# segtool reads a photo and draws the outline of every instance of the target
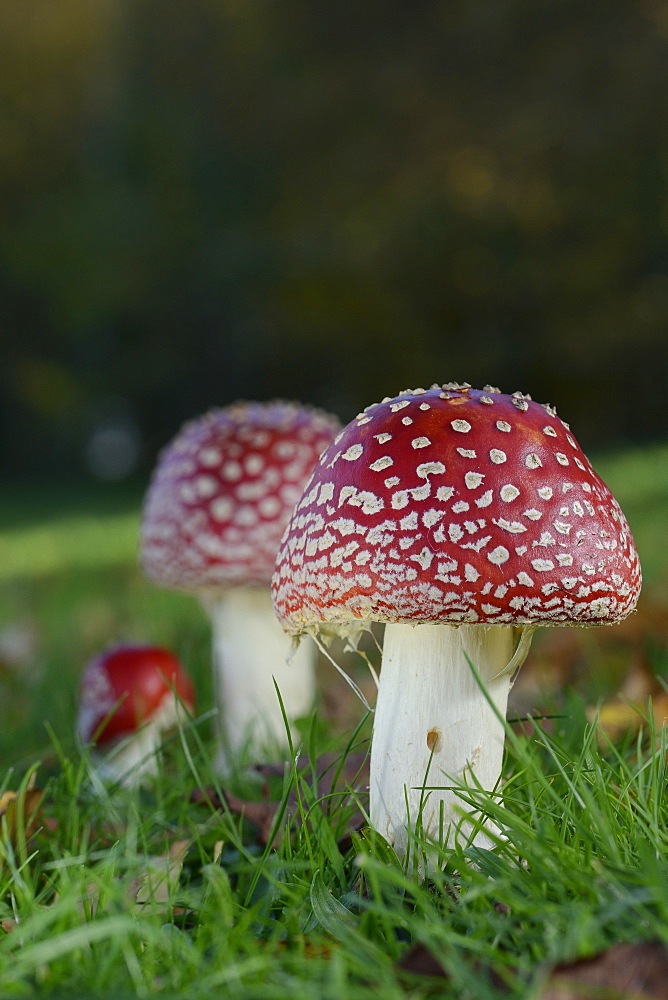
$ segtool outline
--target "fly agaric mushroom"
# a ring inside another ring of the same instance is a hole
[[[81,681],[77,721],[77,732],[83,744],[93,744],[100,761],[100,771],[107,776],[131,785],[140,777],[155,770],[156,755],[165,733],[194,712],[195,703],[193,685],[177,658],[166,649],[152,646],[120,646],[102,652],[89,662]]]
[[[291,721],[310,711],[314,695],[314,658],[310,649],[298,650],[290,660],[291,646],[274,617],[269,586],[281,535],[322,450],[330,443],[340,427],[338,419],[317,409],[286,402],[238,403],[186,424],[160,456],[146,499],[142,525],[141,558],[146,574],[160,585],[196,592],[211,618],[213,631],[214,695],[219,712],[220,734],[225,747],[217,763],[223,768],[229,756],[249,743],[254,752],[286,742],[285,724],[275,685],[279,688],[287,717]]]
[[[323,454],[284,535],[272,585],[276,613],[288,633],[354,634],[370,620],[387,623],[370,761],[370,814],[372,826],[404,853],[421,810],[421,827],[428,836],[451,843],[458,815],[456,790],[432,786],[475,784],[492,791],[500,778],[504,736],[503,725],[511,677],[523,660],[531,632],[539,625],[589,625],[618,623],[635,608],[642,577],[633,538],[621,509],[553,408],[536,403],[519,392],[509,396],[489,386],[480,391],[456,383],[405,392],[365,409]],[[496,711],[491,707],[466,659],[474,663]],[[514,653],[515,629],[522,629],[522,639]],[[490,842],[482,832],[476,842]]]

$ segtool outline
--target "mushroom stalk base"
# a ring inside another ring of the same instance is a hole
[[[114,746],[109,749],[93,748],[93,756],[100,776],[109,781],[117,782],[128,788],[134,787],[141,782],[144,777],[155,775],[158,770],[159,753],[166,734],[180,725],[185,725],[189,717],[183,706],[172,694],[168,694],[150,720],[135,733],[122,739]]]
[[[462,812],[471,812],[471,808],[458,793],[443,786],[478,785],[492,791],[501,773],[504,739],[503,727],[479,686],[466,658],[473,662],[501,717],[505,717],[511,677],[503,671],[513,655],[513,630],[509,627],[426,625],[413,626],[393,624],[386,626],[378,700],[376,706],[370,768],[370,817],[372,825],[403,855],[409,850],[410,830],[451,847],[458,829],[464,842],[471,836],[472,824],[462,821]],[[490,846],[491,840],[480,830],[473,839],[478,846]]]
[[[211,618],[213,630],[214,698],[219,710],[219,733],[221,748],[216,763],[217,771],[228,771],[233,756],[246,749],[252,756],[286,748],[287,743],[286,728],[276,687],[280,692],[287,717],[291,722],[311,711],[315,693],[314,644],[304,642],[294,651],[292,641],[283,631],[275,618],[269,589],[260,587],[236,587],[203,602]]]

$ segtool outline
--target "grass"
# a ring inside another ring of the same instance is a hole
[[[582,630],[585,674],[577,692],[534,707],[560,716],[549,723],[508,727],[504,798],[468,792],[468,806],[488,812],[506,834],[492,853],[462,845],[443,855],[444,866],[425,883],[406,870],[373,831],[356,828],[355,811],[366,806],[363,793],[344,801],[345,759],[359,752],[370,727],[354,725],[361,711],[329,668],[322,671],[324,712],[303,724],[303,744],[293,753],[341,770],[338,786],[326,794],[313,790],[313,765],[270,778],[268,796],[275,802],[274,827],[266,843],[254,824],[227,808],[211,762],[208,626],[194,599],[151,587],[134,563],[140,491],[110,489],[87,495],[75,490],[15,486],[0,497],[0,761],[0,788],[16,792],[0,821],[0,997],[224,997],[233,1000],[461,997],[539,998],[550,966],[602,951],[618,941],[658,940],[668,947],[668,832],[666,794],[668,738],[649,712],[642,731],[606,740],[584,710],[605,688],[599,677],[614,655],[616,681],[639,649],[653,672],[666,674],[665,639],[656,634],[611,647],[596,637],[611,630]],[[120,639],[162,643],[176,651],[195,678],[203,719],[170,740],[157,779],[136,791],[102,789],[73,739],[77,680],[89,655]],[[627,513],[644,562],[648,602],[664,607],[668,587],[668,555],[662,541],[668,509],[668,447],[606,457],[597,464]],[[263,798],[257,781],[240,771],[229,784],[242,801]],[[420,950],[438,960],[435,977],[418,974]],[[211,790],[192,802],[194,788]]]
[[[399,967],[402,957],[417,945],[437,956],[443,971],[433,982],[442,997],[533,996],[550,965],[607,949],[613,942],[643,939],[668,943],[668,834],[666,810],[666,730],[620,748],[599,748],[595,727],[573,716],[555,735],[534,727],[525,734],[510,731],[504,804],[489,795],[473,795],[470,804],[486,808],[508,837],[494,852],[464,847],[443,857],[449,864],[427,884],[406,873],[386,845],[366,830],[336,842],[347,822],[326,797],[318,800],[306,779],[289,769],[279,801],[288,809],[288,796],[296,790],[300,813],[309,818],[276,848],[263,848],[240,818],[189,800],[189,789],[211,780],[208,754],[195,729],[180,733],[180,753],[174,752],[156,783],[139,792],[92,796],[85,761],[66,758],[46,783],[41,829],[31,840],[19,829],[11,846],[5,836],[1,869],[0,981],[3,997],[38,995],[131,997],[164,996],[259,998],[424,997],[425,979]],[[176,844],[184,859],[164,867]]]

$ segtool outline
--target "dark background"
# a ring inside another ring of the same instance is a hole
[[[98,476],[110,480],[146,474],[158,449],[186,418],[239,398],[295,398],[327,407],[347,421],[363,406],[407,387],[456,380],[523,391],[557,406],[588,450],[666,439],[668,392],[668,4],[663,0],[442,0],[341,0],[0,0],[0,471],[6,475]]]

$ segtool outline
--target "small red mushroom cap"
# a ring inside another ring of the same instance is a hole
[[[119,739],[131,735],[154,718],[168,699],[175,695],[188,713],[193,714],[195,702],[193,685],[177,658],[166,649],[150,646],[122,646],[104,651],[89,662],[82,677],[77,722],[77,729],[82,742],[88,743],[95,739],[99,747],[107,746]]]
[[[215,410],[185,425],[160,456],[146,497],[141,536],[141,560],[146,574],[160,585],[182,589],[216,589],[234,585],[269,584],[281,535],[322,450],[328,446],[341,426],[336,418],[317,409],[286,402],[240,403]]]
[[[641,586],[640,564],[630,529],[615,498],[593,469],[569,429],[553,410],[519,393],[508,395],[490,387],[480,391],[455,384],[405,391],[368,408],[354,419],[322,456],[284,535],[273,580],[274,609],[287,632],[317,631],[325,621],[331,629],[345,631],[359,619],[411,623],[467,623],[516,625],[613,623],[623,619],[635,606]]]

